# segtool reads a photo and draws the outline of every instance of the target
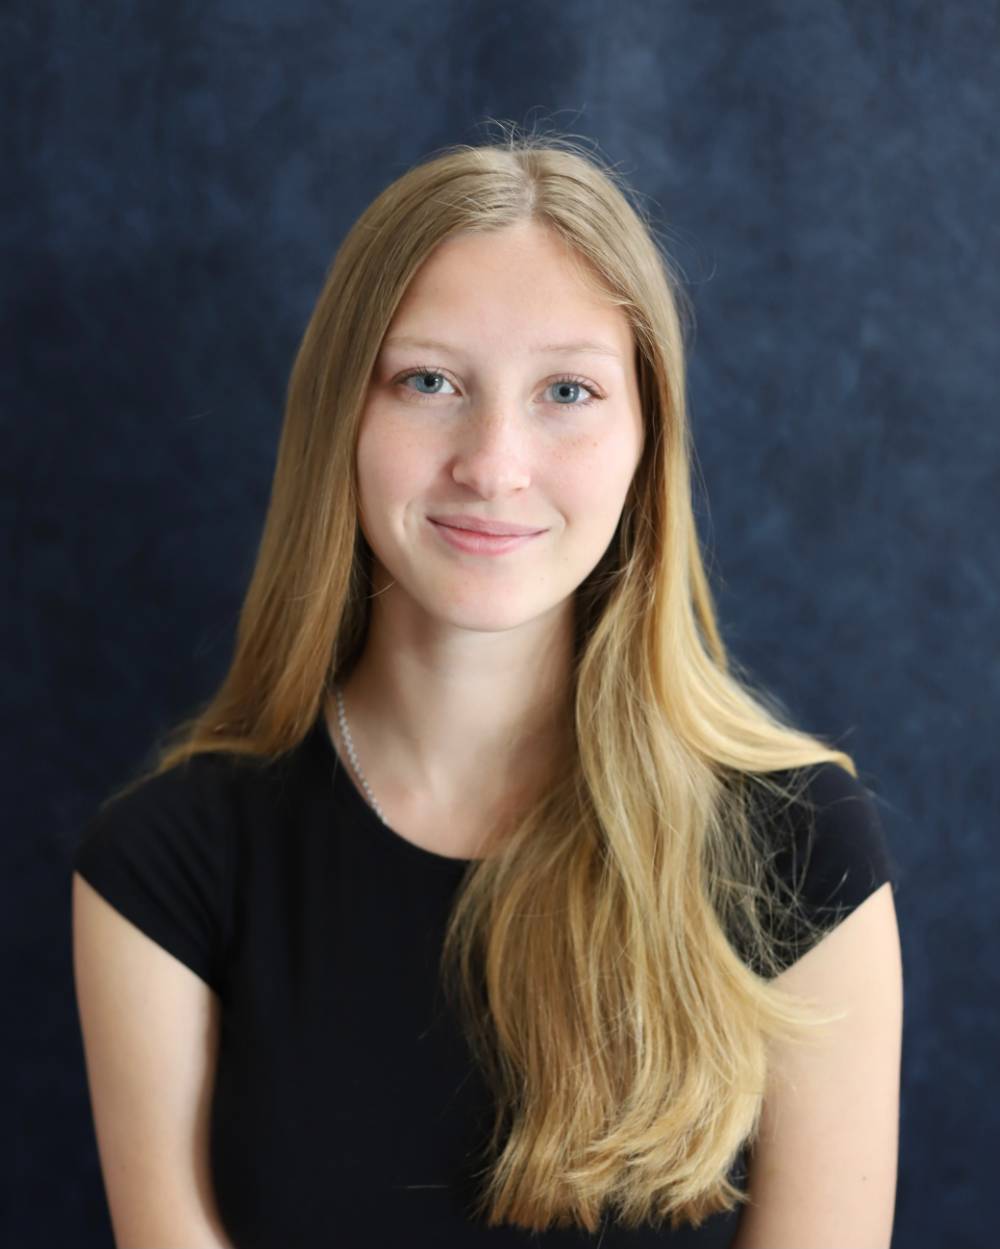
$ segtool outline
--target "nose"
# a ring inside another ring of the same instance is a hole
[[[505,412],[493,412],[470,420],[461,433],[451,461],[451,476],[454,481],[475,491],[482,498],[498,497],[528,487],[531,479],[526,460],[527,448],[523,434],[516,426],[516,419]]]

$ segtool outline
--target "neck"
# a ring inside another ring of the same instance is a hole
[[[494,803],[513,793],[528,793],[536,782],[543,783],[565,740],[568,690],[571,672],[573,627],[572,612],[564,610],[516,629],[493,633],[454,630],[413,633],[385,611],[374,611],[363,653],[342,687],[349,726],[363,770],[377,798],[388,803],[418,801],[445,810]],[[336,723],[335,705],[330,718]]]

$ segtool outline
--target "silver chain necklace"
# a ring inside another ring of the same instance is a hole
[[[371,805],[382,822],[386,823],[384,816],[360,767],[347,721],[341,689],[337,686],[335,692],[340,730],[350,762]]]

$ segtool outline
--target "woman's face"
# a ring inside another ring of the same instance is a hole
[[[574,269],[561,240],[533,222],[490,233],[452,236],[436,249],[414,277],[385,336],[366,397],[357,450],[362,529],[373,552],[376,589],[395,581],[386,599],[400,593],[438,622],[476,631],[507,630],[561,608],[597,563],[612,539],[642,450],[643,428],[631,330],[623,310],[601,302]],[[526,526],[541,532],[489,553],[459,547],[462,536],[434,521],[459,527],[467,518]]]

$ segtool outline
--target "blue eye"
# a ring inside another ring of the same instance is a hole
[[[445,393],[440,388],[427,391],[417,390],[405,385],[412,379],[418,379],[423,383],[439,386],[442,381],[449,386],[453,384],[438,370],[424,365],[409,371],[398,379],[398,384],[409,390],[411,395],[418,400],[430,399]],[[594,387],[584,379],[571,376],[565,376],[548,383],[545,389],[556,388],[562,391],[564,396],[567,390],[587,391],[589,399],[556,404],[555,406],[572,409],[588,407],[603,398]]]
[[[596,399],[600,397],[593,388],[581,380],[565,377],[548,384],[552,387],[556,387],[563,391],[567,389],[586,390],[592,398],[584,401],[578,400],[572,403],[558,404],[556,406],[571,407],[587,406]]]
[[[447,379],[440,373],[432,369],[421,368],[406,374],[400,379],[400,385],[414,378],[418,378],[423,382],[428,382],[434,379],[440,379],[440,381],[447,382]],[[430,392],[419,391],[413,392],[422,397],[429,397],[441,393],[438,389]]]

